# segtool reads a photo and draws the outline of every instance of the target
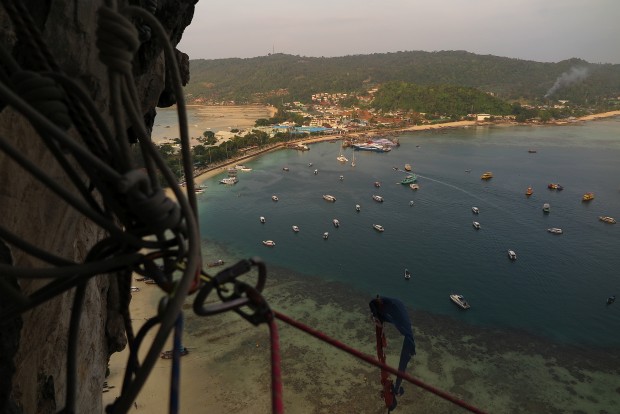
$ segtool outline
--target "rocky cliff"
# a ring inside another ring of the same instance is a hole
[[[0,9],[0,57],[0,81],[5,87],[14,88],[12,74],[16,69],[42,72],[52,68],[78,82],[89,95],[96,108],[103,114],[109,113],[111,103],[109,79],[106,66],[102,64],[96,44],[97,11],[105,2],[101,0],[84,1],[4,0]],[[9,321],[0,321],[0,412],[17,413],[54,413],[63,410],[66,393],[66,361],[69,327],[74,293],[73,289],[55,297]],[[82,263],[91,247],[106,235],[100,227],[63,201],[45,185],[23,169],[6,151],[0,148],[0,241],[0,263],[24,269],[51,267],[26,252],[6,235],[12,235],[58,257]],[[101,394],[109,356],[127,345],[122,316],[122,298],[112,273],[91,278],[86,287],[77,348],[77,383],[75,411],[79,413],[101,413]],[[140,34],[140,43],[131,65],[146,127],[151,128],[156,106],[170,106],[176,99],[168,83],[161,43],[143,23],[133,20]],[[0,96],[0,140],[39,167],[59,185],[77,194],[70,178],[40,137],[40,131]],[[174,47],[193,16],[195,0],[118,0],[119,6],[130,5],[140,6],[154,14],[164,27]],[[0,287],[0,314],[14,305],[8,292],[11,287],[28,296],[50,280],[17,278],[4,273]],[[186,82],[188,78],[188,57],[177,50],[176,54]],[[38,45],[31,38],[31,33],[39,33],[47,54],[36,53]],[[135,141],[130,130],[128,140]],[[109,114],[106,122],[114,123]]]

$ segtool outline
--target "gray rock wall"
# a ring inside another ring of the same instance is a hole
[[[0,377],[0,412],[55,413],[64,408],[67,340],[74,291],[69,291],[22,315],[21,319],[0,328]],[[68,205],[14,162],[4,151],[0,150],[0,226],[27,241],[58,256],[81,262],[94,244],[105,236],[102,229]],[[95,44],[96,12],[103,0],[81,1],[9,0],[6,5],[21,3],[27,7],[42,38],[60,69],[85,87],[101,113],[107,113],[109,102],[107,68],[100,62]],[[103,275],[91,279],[88,283],[81,322],[78,351],[78,383],[76,413],[101,412],[101,394],[109,355],[124,348],[126,340],[119,310],[119,292],[113,275]],[[72,188],[70,181],[28,121],[18,113],[0,103],[0,139],[6,141],[66,188]],[[151,117],[158,102],[167,105],[172,104],[170,89],[165,83],[165,65],[160,41],[152,39],[142,44],[134,62],[135,81],[142,101],[142,113]],[[20,38],[19,33],[22,28],[12,23],[8,8],[0,6],[0,46],[14,57],[23,69],[39,70],[41,65],[31,47]],[[164,25],[174,46],[180,41],[183,31],[192,19],[195,0],[158,0],[155,15]],[[48,267],[9,243],[4,243],[11,251],[13,265],[24,268]],[[16,281],[23,293],[30,294],[48,281],[20,279]],[[0,311],[10,302],[0,293]],[[185,66],[184,72],[186,81],[189,75]],[[139,6],[138,0],[127,2]]]

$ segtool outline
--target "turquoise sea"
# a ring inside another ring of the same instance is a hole
[[[480,127],[400,134],[400,146],[387,153],[355,152],[356,167],[352,167],[353,149],[343,149],[349,163],[339,164],[340,141],[312,144],[310,151],[279,150],[244,163],[253,171],[239,173],[239,181],[234,187],[217,183],[224,175],[208,178],[206,192],[198,196],[205,261],[224,258],[228,262],[256,255],[267,261],[278,295],[265,290],[264,295],[278,304],[278,310],[349,338],[371,355],[374,351],[372,327],[342,322],[333,312],[350,312],[358,321],[368,317],[368,301],[377,294],[400,298],[410,309],[419,352],[411,364],[411,372],[493,412],[620,412],[619,364],[620,336],[620,302],[606,306],[607,296],[620,293],[620,226],[598,221],[598,216],[620,217],[620,118],[552,127]],[[403,395],[404,412],[455,412],[448,406],[424,410],[406,397],[425,401],[420,391]],[[421,189],[414,191],[400,182],[406,162],[412,165]],[[451,292],[464,295],[473,307],[464,312],[449,301]],[[392,351],[397,359],[401,341],[395,333]],[[593,192],[596,198],[587,204],[580,199],[585,192]],[[519,258],[512,263],[507,256],[507,249],[515,250]],[[479,175],[491,170],[495,178],[484,182]],[[563,191],[548,190],[548,183],[561,183]],[[551,226],[564,229],[560,236],[546,232]],[[323,201],[322,194],[335,195],[336,203]],[[262,245],[267,238],[277,242],[273,249]],[[386,228],[382,234],[372,229],[375,222]],[[551,205],[550,215],[542,213],[543,202]],[[402,278],[405,267],[413,274],[409,281]],[[372,194],[382,195],[384,203],[373,202]],[[529,198],[524,195],[528,185],[535,191]],[[482,224],[479,231],[472,227],[474,219]],[[313,301],[312,306],[299,308],[305,300]],[[479,207],[480,215],[473,215],[471,206]],[[340,228],[333,227],[333,218],[340,220]],[[293,233],[291,225],[300,226],[300,233]],[[379,391],[366,383],[364,390]],[[329,412],[382,412],[333,410]]]

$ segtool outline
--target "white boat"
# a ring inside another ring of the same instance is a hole
[[[333,196],[328,194],[322,196],[324,200],[331,202],[335,202],[336,200],[337,199]]]
[[[372,196],[373,200],[374,200],[378,202],[383,202],[384,200],[382,196],[376,195],[374,195]]]
[[[554,234],[562,234],[563,232],[564,231],[560,228],[548,228],[547,231]]]
[[[385,231],[384,230],[383,226],[379,224],[373,224],[373,228],[378,231],[381,232]]]
[[[312,163],[308,163],[308,167],[311,167],[313,164]]]
[[[221,184],[232,185],[237,183],[238,181],[237,177],[227,177],[220,180],[220,182]]]
[[[342,175],[339,176],[340,181],[343,181],[344,180],[344,176]]]
[[[419,189],[419,185],[414,183],[413,183],[409,185],[412,190],[417,190]]]
[[[337,158],[338,161],[344,163],[348,162],[348,159],[343,155],[339,155]]]
[[[333,219],[333,223],[334,227],[338,228],[340,225],[339,220],[337,219]]]
[[[265,217],[264,216],[260,216],[259,220],[260,220],[261,223],[265,223],[266,221]]]
[[[283,167],[282,170],[288,172],[289,171],[289,167]]]
[[[479,214],[479,211],[478,207],[474,207],[476,206],[472,207],[472,212],[475,214]]]
[[[542,209],[544,213],[549,213],[550,211],[550,204],[548,203],[544,203]]]
[[[412,199],[409,204],[411,208],[413,205],[414,207],[414,202]]]
[[[324,232],[323,235],[323,239],[328,239],[329,235],[329,234],[328,232]]]
[[[450,299],[458,306],[463,309],[469,309],[470,307],[469,303],[466,300],[463,295],[457,294],[450,294]]]
[[[277,201],[279,200],[277,196],[276,195],[272,195],[272,197],[271,197],[273,201]]]
[[[599,216],[599,220],[604,222],[612,224],[616,224],[616,220],[614,218],[607,216]]]
[[[261,242],[266,246],[271,247],[273,247],[277,244],[272,240],[265,240]]]
[[[355,167],[356,166],[355,157],[355,152],[353,152],[353,156],[351,164],[352,167]]]
[[[378,187],[382,186],[381,185],[379,181],[375,181],[377,182],[374,182],[374,186],[378,188]]]
[[[359,212],[361,211],[361,206],[358,204],[356,204],[355,209],[358,213]]]
[[[474,222],[472,224],[475,229],[480,229],[480,223],[476,221],[472,221]]]
[[[318,169],[315,169],[314,171],[314,175],[317,175],[318,173]]]
[[[298,226],[297,225],[293,225],[292,228],[293,231],[295,232],[299,232],[300,230]]]
[[[407,281],[408,280],[411,278],[411,273],[407,270],[409,269],[405,269],[404,272],[404,277]]]
[[[516,261],[517,257],[516,253],[512,250],[509,250],[507,251],[509,259],[514,261],[515,259]]]
[[[204,189],[200,188],[196,188],[198,189],[195,189],[195,194],[200,194],[204,193]]]

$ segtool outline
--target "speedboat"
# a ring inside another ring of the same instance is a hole
[[[344,180],[344,176],[342,175],[340,175],[339,178],[340,181],[343,181]]]
[[[200,188],[196,188],[195,190],[195,194],[200,194],[204,193],[204,189]]]
[[[376,195],[374,195],[372,196],[373,200],[374,200],[378,202],[383,202],[384,200],[382,196]]]
[[[293,225],[292,228],[293,231],[295,232],[299,232],[300,230],[298,226],[297,225]]]
[[[380,187],[381,185],[379,181],[375,181],[377,182],[374,182],[374,186],[376,187]]]
[[[315,169],[314,171],[314,175],[317,175],[318,173],[318,169]]]
[[[530,149],[529,148],[528,153],[535,153],[538,151],[534,149]]]
[[[532,195],[533,194],[533,190],[531,186],[527,188],[525,193],[528,197]]]
[[[615,302],[616,296],[617,295],[613,295],[609,297],[608,298],[606,302],[609,305]]]
[[[308,167],[310,167],[314,164],[310,163],[309,162]]]
[[[220,180],[220,182],[221,184],[232,185],[237,183],[238,181],[237,177],[232,176],[230,177],[226,177]]]
[[[382,226],[379,224],[373,224],[373,228],[378,231],[381,232],[385,231],[384,230],[383,226]]]
[[[607,216],[599,216],[599,220],[604,222],[612,224],[616,224],[616,220],[614,218]]]
[[[582,196],[582,201],[590,201],[594,199],[594,193],[590,192],[586,193]]]
[[[472,221],[474,222],[472,224],[475,229],[480,229],[480,223],[476,221]]]
[[[344,163],[348,162],[348,159],[343,155],[341,155],[337,157],[337,159],[339,162],[343,162]]]
[[[265,217],[264,216],[260,216],[259,220],[260,220],[261,223],[265,223],[266,221]]]
[[[322,196],[324,200],[331,202],[335,202],[336,200],[337,199],[333,196],[328,194]]]
[[[508,250],[508,255],[509,259],[514,261],[515,259],[516,261],[517,257],[516,253],[512,250]]]
[[[411,165],[407,163],[404,167],[405,171],[411,171],[412,169]]]
[[[404,272],[404,277],[407,281],[408,280],[411,278],[411,273],[407,270],[409,269],[405,269]]]
[[[474,207],[471,208],[473,213],[475,214],[479,214],[479,208],[474,206]]]
[[[358,213],[359,212],[361,211],[361,206],[358,204],[356,204],[355,209]]]
[[[493,176],[492,172],[485,172],[481,175],[481,179],[485,180],[489,180],[489,179],[493,178]]]
[[[262,242],[265,246],[272,247],[273,247],[277,244],[272,240],[265,240]]]
[[[340,224],[338,219],[333,219],[333,223],[334,227],[338,228]]]
[[[409,185],[412,190],[417,190],[419,189],[419,185],[415,183],[412,183]]]
[[[281,168],[284,170],[282,171],[289,171],[289,169],[290,168],[286,167]]]
[[[560,184],[556,183],[550,183],[549,185],[548,183],[548,188],[554,190],[559,190],[559,191],[563,190],[563,188]]]
[[[550,211],[550,204],[548,203],[544,203],[542,209],[544,213],[549,213]]]
[[[329,236],[329,233],[328,232],[324,232],[323,235],[323,239],[327,240]]]
[[[470,307],[469,303],[466,300],[463,295],[457,294],[450,294],[450,299],[458,306],[463,309],[469,309]]]
[[[564,231],[560,228],[548,228],[547,231],[554,234],[562,234],[563,232]]]
[[[412,199],[409,204],[411,208],[414,204],[414,202]]]
[[[272,197],[271,197],[273,201],[277,201],[279,200],[277,196],[276,195],[272,195]]]

